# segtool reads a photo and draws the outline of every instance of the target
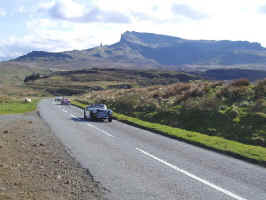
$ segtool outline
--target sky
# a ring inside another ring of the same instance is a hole
[[[126,31],[132,31],[162,34],[180,37],[185,39],[224,40],[243,40],[253,42],[259,42],[262,46],[266,47],[266,0],[158,0],[49,0],[1,0],[0,5],[0,60],[4,60],[17,57],[36,50],[54,52],[86,49],[97,46],[101,44],[108,45],[119,41],[121,34]]]

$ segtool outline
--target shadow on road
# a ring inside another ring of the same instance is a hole
[[[81,117],[75,118],[77,117],[72,117],[71,120],[77,122],[88,122],[88,120],[85,120],[85,119]]]
[[[86,120],[82,117],[77,117],[79,118],[72,117],[71,120],[75,122],[85,122],[90,123],[88,122],[97,123],[103,123],[107,121],[105,120]]]

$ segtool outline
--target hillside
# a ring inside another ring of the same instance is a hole
[[[38,66],[34,66],[27,64],[16,63],[4,62],[0,62],[0,85],[3,84],[22,85],[25,77],[26,76],[35,72],[42,72],[44,73],[48,71],[41,68],[36,67]]]
[[[262,79],[266,78],[266,71],[260,70],[256,70],[240,69],[234,68],[236,69],[216,69],[208,70],[199,74],[206,79],[211,80],[232,80],[237,79],[246,78],[251,81],[261,80]]]
[[[38,96],[43,95],[38,91],[34,90],[24,85],[24,81],[25,77],[33,73],[48,73],[48,70],[38,68],[38,66],[34,66],[29,64],[15,63],[5,62],[1,62],[0,65],[0,102],[2,97],[12,97],[16,98],[19,96],[23,97],[28,96]]]
[[[224,68],[229,66],[233,67],[254,69],[253,68],[266,70],[266,49],[262,47],[259,43],[252,43],[245,41],[222,41],[200,40],[188,40],[176,37],[147,33],[129,32],[127,31],[121,35],[120,41],[112,45],[106,46],[102,46],[80,51],[77,50],[65,52],[55,53],[36,51],[20,57],[12,61],[14,62],[35,63],[42,67],[57,68],[79,68],[94,67],[113,68],[136,69],[157,69],[188,70],[202,68],[208,68],[212,69],[217,67]]]
[[[118,45],[126,44],[133,49],[137,49],[140,54],[146,58],[152,59],[163,65],[171,65],[194,64],[201,64],[208,65],[212,64],[225,65],[244,64],[253,63],[266,63],[266,50],[260,44],[256,43],[252,43],[245,41],[219,41],[197,40],[187,40],[175,37],[145,33],[127,32],[122,35],[120,42],[119,41]]]
[[[187,82],[193,80],[197,80],[201,78],[196,75],[192,75],[187,73],[177,72],[162,71],[152,70],[136,70],[114,69],[101,69],[93,68],[91,69],[76,70],[64,71],[60,71],[49,73],[46,75],[35,77],[37,76],[28,76],[25,79],[25,84],[27,87],[35,89],[37,91],[42,91],[45,93],[49,93],[53,95],[74,95],[87,93],[93,91],[99,91],[111,89],[124,89],[144,87],[158,84],[165,85],[180,82]]]
[[[105,103],[116,112],[147,121],[198,132],[208,135],[222,137],[231,140],[240,141],[238,142],[254,145],[258,145],[266,147],[266,79],[257,82],[252,85],[247,79],[240,79],[230,83],[220,82],[211,82],[198,80],[185,83],[180,82],[171,85],[161,86],[154,86],[143,88],[136,88],[117,90],[93,91],[75,99],[81,103],[87,104],[94,103]]]

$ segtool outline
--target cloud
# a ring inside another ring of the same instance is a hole
[[[29,36],[29,35],[22,38],[9,38],[8,40],[4,41],[0,41],[0,54],[1,60],[5,60],[17,57],[32,51],[37,50],[46,51],[50,51],[61,50],[70,48],[64,40],[45,38],[38,38],[34,36]]]
[[[264,6],[260,6],[258,9],[259,13],[266,14],[266,5],[262,5]]]
[[[71,50],[76,49],[80,50],[85,49],[96,46],[100,44],[101,40],[93,35],[90,34],[90,30],[95,28],[96,25],[84,24],[77,24],[65,21],[52,20],[48,18],[46,19],[33,19],[25,25],[29,31],[26,35],[22,36],[10,36],[0,41],[0,61],[18,57],[32,51],[39,51],[58,52]],[[97,36],[103,38],[104,36],[99,33],[98,32]],[[104,31],[100,31],[104,34],[106,34]],[[38,29],[35,28],[38,27]]]
[[[101,9],[94,5],[91,5],[91,8],[88,8],[72,0],[59,0],[59,1],[47,4],[42,5],[40,9],[38,10],[47,12],[52,18],[57,19],[74,22],[83,23],[91,22],[112,23],[130,23],[130,17],[122,13],[117,11],[105,10]]]
[[[172,11],[175,15],[180,16],[181,16],[194,20],[200,20],[208,17],[207,15],[196,10],[184,4],[173,4],[172,7]]]
[[[85,15],[85,7],[82,5],[73,1],[74,0],[61,0],[56,2],[55,2],[50,6],[52,7],[48,7],[48,11],[53,17],[63,19],[69,19],[81,17]]]
[[[155,19],[151,16],[143,12],[133,11],[130,13],[138,20],[152,20]]]
[[[8,39],[7,41],[0,41],[0,61],[5,60],[11,59],[22,55],[26,52],[30,52],[32,48],[33,47],[20,43],[22,42],[17,41],[13,41],[11,42],[12,39]]]
[[[0,8],[0,16],[6,16],[7,13],[6,12],[4,9]]]
[[[23,14],[27,12],[25,6],[20,6],[17,10],[18,13]]]
[[[131,11],[130,14],[138,21],[151,21],[156,22],[160,21],[159,19],[147,13],[136,11]]]

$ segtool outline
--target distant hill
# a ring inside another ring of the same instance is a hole
[[[248,79],[251,81],[255,81],[257,80],[266,78],[266,71],[259,70],[255,70],[237,69],[215,69],[211,70],[207,70],[206,72],[202,73],[201,72],[202,77],[203,77],[210,80],[228,80],[241,79],[243,78]]]
[[[188,82],[192,80],[198,80],[202,78],[198,75],[195,75],[187,73],[170,71],[154,70],[136,70],[114,69],[111,68],[107,69],[103,69],[93,68],[91,69],[74,70],[64,71],[59,71],[48,73],[42,75],[38,75],[34,73],[28,76],[24,80],[25,84],[30,87],[39,91],[44,91],[54,95],[58,95],[62,96],[66,95],[83,94],[93,91],[105,90],[110,89],[125,89],[145,87],[155,85],[167,85],[179,82]]]
[[[187,40],[175,37],[147,33],[127,32],[122,35],[120,42],[113,46],[120,46],[124,45],[136,50],[141,55],[146,58],[152,59],[163,65],[199,64],[209,65],[213,64],[224,65],[245,64],[256,63],[261,63],[266,64],[266,50],[258,43],[252,43],[245,41],[219,41],[197,40]]]
[[[71,60],[72,58],[72,56],[62,53],[53,53],[41,51],[33,51],[29,53],[28,54],[17,58],[16,61],[35,61],[37,59],[48,61],[64,60],[67,61],[67,59]]]
[[[266,49],[262,47],[259,43],[253,43],[245,41],[230,41],[200,40],[188,40],[176,37],[147,33],[131,32],[127,31],[121,35],[120,41],[112,45],[106,46],[101,46],[85,50],[78,51],[78,50],[56,53],[52,53],[39,51],[35,51],[17,58],[12,62],[19,62],[34,63],[47,68],[82,68],[91,67],[114,68],[137,69],[157,69],[186,70],[202,68],[207,69],[232,67],[253,69],[251,68],[266,70]]]

